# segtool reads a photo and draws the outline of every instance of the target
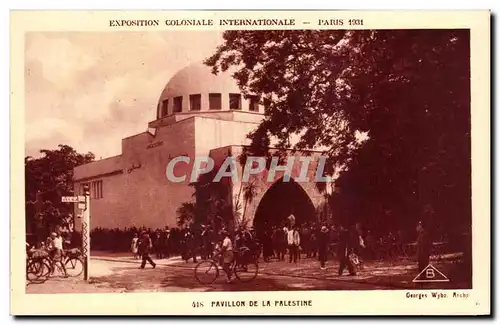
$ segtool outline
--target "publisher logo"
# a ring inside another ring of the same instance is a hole
[[[441,272],[436,268],[430,264],[425,268],[414,278],[412,282],[420,283],[425,282],[449,282],[450,280]]]

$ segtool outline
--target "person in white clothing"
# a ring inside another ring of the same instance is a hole
[[[296,225],[295,227],[288,231],[287,238],[288,245],[289,251],[289,263],[293,263],[291,262],[297,263],[298,254],[298,250],[300,245],[300,234]]]
[[[54,239],[53,237],[53,247],[58,250],[62,251],[63,249],[63,241],[61,236],[60,235],[56,235]]]
[[[63,262],[62,264],[63,250],[63,241],[62,237],[58,234],[56,233],[52,233],[50,237],[51,239],[50,244],[50,248],[51,254],[53,261],[52,267],[51,274],[54,274],[56,265],[59,264],[60,268],[64,273],[64,276],[66,276],[66,272],[65,267]]]
[[[230,283],[232,274],[231,269],[231,264],[233,261],[234,256],[233,249],[233,245],[231,240],[227,231],[223,230],[222,232],[221,230],[221,237],[223,238],[221,248],[221,252],[223,265],[223,269],[225,272],[227,276],[227,282]]]
[[[131,243],[131,251],[134,257],[134,259],[138,259],[139,258],[138,251],[138,241],[139,239],[137,234],[134,234],[134,236]]]

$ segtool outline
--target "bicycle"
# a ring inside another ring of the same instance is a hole
[[[42,283],[44,282],[49,278],[45,275],[47,274],[46,270],[50,270],[50,266],[45,262],[43,258],[36,258],[28,257],[26,260],[26,280],[30,283]]]
[[[61,259],[61,264],[56,263],[53,258],[50,254],[44,257],[44,261],[48,267],[47,271],[43,275],[48,277],[56,269],[66,277],[77,277],[81,275],[83,271],[84,267],[83,261],[81,258],[81,252],[77,249],[71,249],[69,250],[64,250]],[[60,266],[64,264],[64,268]]]
[[[84,268],[84,261],[83,261],[81,252],[77,249],[70,249],[72,250],[68,250],[64,251],[63,261],[65,258],[64,267],[65,265],[66,274],[71,277],[76,277],[80,276],[83,272]]]
[[[245,283],[250,282],[256,278],[259,268],[257,263],[255,260],[251,261],[245,261],[241,259],[240,254],[236,253],[234,258],[230,266],[231,273],[241,282]],[[195,272],[194,277],[202,284],[212,284],[219,276],[222,268],[214,257],[214,259],[203,260],[196,265],[194,272]],[[213,255],[220,258],[220,253],[218,253]]]

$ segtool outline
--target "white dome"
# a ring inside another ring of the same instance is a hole
[[[246,113],[262,114],[263,110],[260,104],[257,96],[244,97],[230,71],[220,72],[216,75],[211,72],[211,68],[201,63],[194,63],[177,72],[169,81],[162,92],[157,107],[157,120],[172,120],[166,117],[174,115],[177,120],[181,114],[184,118],[195,115],[200,116],[210,114],[215,118],[221,117],[218,112],[234,112],[238,111]],[[168,121],[163,121],[162,124],[169,123]]]
[[[160,105],[165,100],[180,96],[188,96],[192,94],[196,94],[219,93],[223,94],[232,93],[240,93],[240,91],[235,80],[228,71],[224,72],[219,72],[216,76],[211,72],[211,68],[202,63],[193,63],[177,72],[169,81],[166,85],[160,97],[159,101]]]

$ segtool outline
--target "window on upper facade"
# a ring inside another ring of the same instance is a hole
[[[241,110],[241,94],[229,94],[229,105],[231,110]]]
[[[173,113],[182,112],[182,96],[178,96],[180,97],[174,97],[173,102]]]
[[[249,111],[256,112],[260,111],[259,110],[259,97],[257,96],[251,96],[250,98]]]
[[[161,109],[161,113],[160,118],[166,116],[168,113],[168,103],[169,103],[168,99],[167,99],[163,100],[163,101]]]
[[[221,94],[219,93],[210,93],[209,96],[209,109],[212,110],[221,110],[222,106]]]
[[[193,94],[189,96],[190,102],[190,110],[195,111],[200,111],[201,109],[201,94]]]
[[[99,180],[97,181],[93,181],[91,184],[91,197],[94,199],[98,199],[103,198],[102,181],[103,180]]]

